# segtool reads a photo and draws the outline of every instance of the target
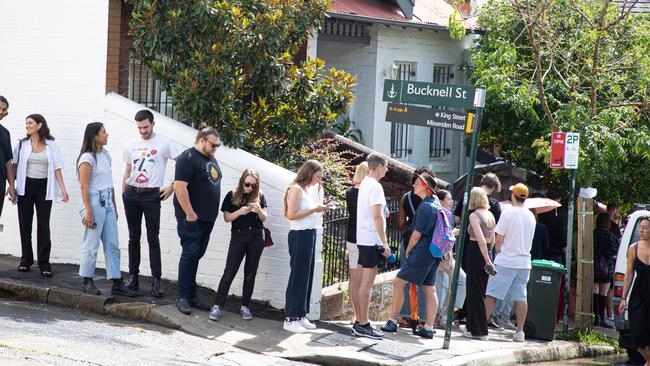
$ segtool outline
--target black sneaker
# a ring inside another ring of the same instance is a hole
[[[380,340],[383,339],[384,335],[383,333],[373,328],[370,323],[365,324],[367,325],[360,325],[355,329],[356,333],[355,334],[362,337],[366,337],[372,339]]]
[[[494,330],[498,331],[502,331],[506,328],[504,328],[498,324],[493,320],[490,320],[488,324],[488,328]]]
[[[385,325],[380,328],[382,332],[397,332],[398,325],[394,322],[392,320],[388,320]]]
[[[189,306],[190,306],[197,309],[205,311],[210,311],[213,307],[205,303],[197,296],[198,297],[190,298],[188,300]]]
[[[360,326],[359,322],[357,321],[355,321],[352,326],[351,333],[356,336],[360,336],[356,329]]]
[[[413,331],[413,334],[417,335],[423,338],[432,339],[435,333],[435,330],[427,330],[426,328],[422,327]]]

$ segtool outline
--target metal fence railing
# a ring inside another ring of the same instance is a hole
[[[323,249],[322,253],[323,269],[323,279],[322,283],[323,287],[346,281],[349,279],[348,266],[348,259],[346,247],[346,241],[348,214],[346,207],[342,207],[335,209],[326,211],[323,219]],[[397,262],[380,269],[380,273],[386,272],[399,268],[399,249],[402,233],[397,224],[397,215],[399,203],[398,199],[388,198],[387,205],[390,213],[387,222],[387,236],[390,248],[398,258]]]
[[[193,125],[180,114],[171,97],[162,86],[160,80],[156,79],[145,63],[135,57],[135,53],[131,50],[129,58],[128,93],[127,95],[128,99],[132,100],[166,116],[189,125]]]

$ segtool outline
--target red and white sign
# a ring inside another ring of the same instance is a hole
[[[555,132],[552,134],[551,149],[551,156],[550,167],[555,168],[576,169],[578,165],[579,143],[579,134],[571,132],[566,133],[564,132]]]

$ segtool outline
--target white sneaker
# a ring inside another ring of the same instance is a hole
[[[513,336],[513,341],[518,342],[524,342],[525,340],[525,333],[522,331],[516,331]]]
[[[306,329],[301,325],[300,321],[295,320],[293,321],[285,320],[283,325],[283,329],[289,332],[296,333],[302,333],[306,332]]]
[[[305,329],[310,330],[316,329],[316,325],[311,322],[305,317],[304,317],[299,320],[299,324]]]
[[[475,336],[469,331],[467,329],[465,325],[461,325],[460,328],[461,331],[463,336],[467,338],[478,340],[488,341],[489,339],[490,338],[486,335],[482,336]]]

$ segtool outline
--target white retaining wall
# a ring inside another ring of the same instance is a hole
[[[79,214],[80,194],[74,167],[86,123],[97,120],[105,123],[109,138],[107,149],[113,157],[113,179],[119,193],[124,165],[120,156],[125,142],[138,135],[132,118],[142,106],[112,93],[105,95],[108,0],[72,0],[52,2],[43,0],[30,0],[17,2],[0,1],[0,46],[0,93],[10,100],[10,114],[0,122],[11,131],[13,145],[24,133],[24,118],[30,113],[40,113],[45,116],[54,136],[62,148],[66,163],[63,174],[71,202],[54,204],[51,221],[52,240],[53,244],[51,259],[53,263],[78,263],[82,231]],[[267,223],[273,233],[275,246],[265,249],[260,263],[253,299],[269,301],[274,307],[283,308],[285,291],[289,273],[289,259],[287,245],[288,222],[282,217],[282,198],[284,190],[295,174],[242,150],[222,147],[215,153],[223,172],[222,197],[235,186],[243,170],[250,167],[260,171],[263,190],[267,199],[270,217]],[[230,227],[219,214],[208,250],[200,263],[197,282],[215,289],[223,272],[230,235]],[[171,198],[162,204],[160,239],[162,255],[163,277],[173,280],[177,279],[178,259],[181,252]],[[0,221],[4,228],[0,235],[0,252],[20,256],[20,244],[16,208],[7,202]],[[171,139],[184,148],[193,146],[196,130],[156,113],[155,131]],[[319,318],[322,269],[320,255],[322,247],[319,239],[310,318]],[[121,200],[117,197],[118,217],[123,271],[128,271],[128,233]],[[141,272],[150,275],[145,229],[143,222],[142,255]],[[241,294],[243,265],[231,288],[231,293]],[[173,180],[174,163],[169,161],[165,184]],[[99,253],[98,267],[104,267],[103,255]]]

